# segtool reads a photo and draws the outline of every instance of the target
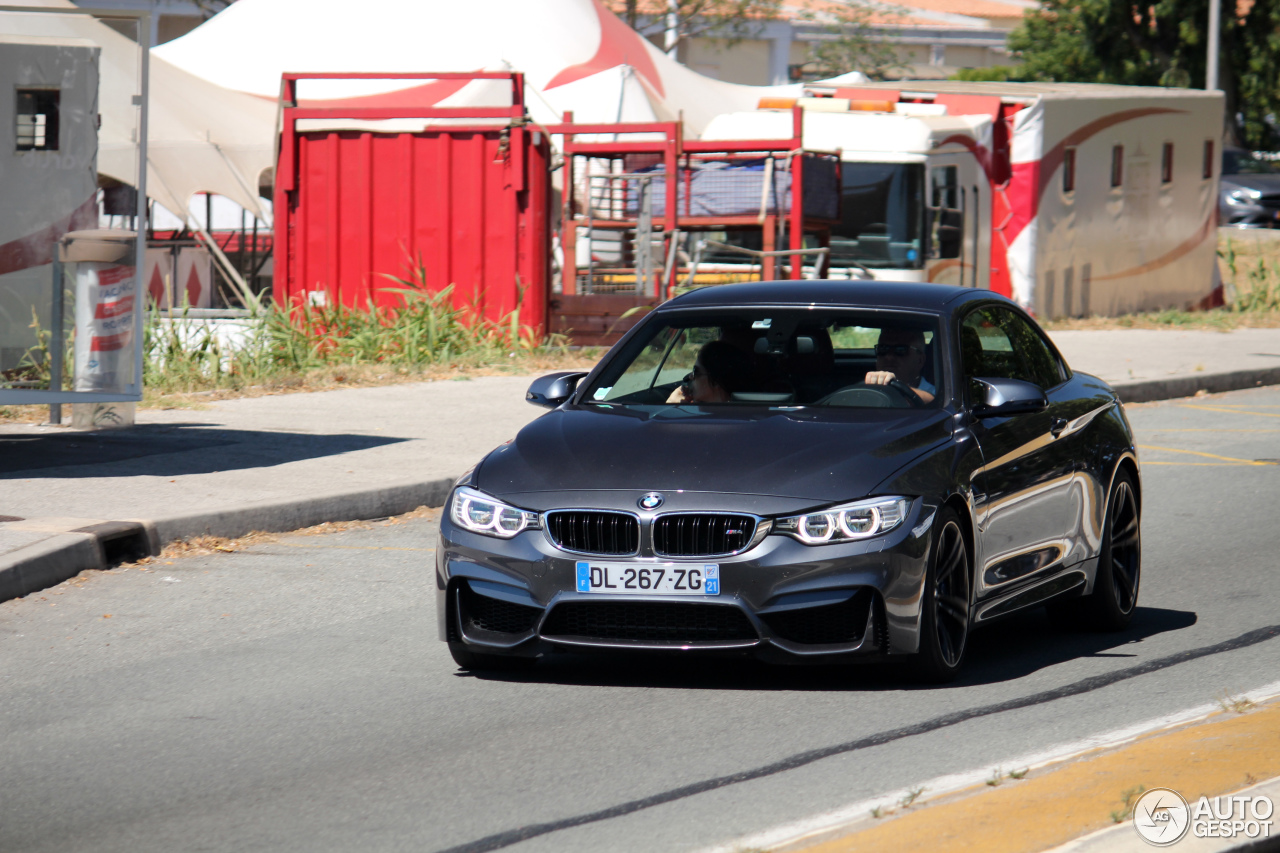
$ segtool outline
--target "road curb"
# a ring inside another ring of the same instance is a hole
[[[16,550],[0,558],[0,601],[18,598],[63,582],[86,570],[101,568],[104,562],[101,547],[96,537],[90,533],[67,532],[59,534]]]
[[[285,532],[328,522],[366,520],[403,514],[423,506],[442,506],[455,479],[449,478],[254,505],[235,509],[184,515],[161,519],[134,519],[96,523],[55,534],[44,540],[0,556],[0,602],[19,597],[60,584],[86,570],[102,570],[119,563],[159,553],[165,544],[198,536],[237,537],[253,531]]]
[[[232,538],[254,531],[283,532],[308,527],[327,522],[363,520],[398,515],[423,506],[442,506],[455,478],[450,478],[348,492],[340,492],[300,499],[257,504],[235,509],[191,514],[155,520],[159,540],[164,543],[205,535]]]
[[[1198,392],[1219,393],[1271,385],[1280,385],[1280,367],[1268,368],[1257,368],[1217,373],[1206,373],[1155,380],[1147,380],[1130,382],[1110,383],[1124,403],[1140,403],[1195,396]]]

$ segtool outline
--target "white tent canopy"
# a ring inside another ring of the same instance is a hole
[[[147,195],[175,213],[188,210],[188,200],[198,192],[212,192],[229,197],[261,218],[267,218],[258,201],[259,175],[274,164],[273,130],[276,112],[275,97],[266,99],[225,89],[152,55],[150,70]],[[140,91],[138,45],[89,15],[0,12],[0,31],[10,34],[85,39],[101,46],[99,107],[102,120],[99,136],[98,173],[136,186],[138,110],[132,96]],[[7,4],[60,9],[75,9],[68,0],[7,0]]]
[[[155,49],[154,54],[195,75],[230,89],[275,98],[284,72],[424,72],[521,71],[532,90],[525,99],[534,120],[557,123],[565,110],[572,110],[577,121],[603,122],[668,120],[683,116],[688,132],[696,136],[712,117],[721,113],[754,108],[761,96],[797,93],[799,87],[753,87],[722,82],[705,77],[677,63],[632,30],[597,0],[479,0],[465,4],[450,0],[366,0],[354,7],[348,0],[240,0],[192,32]],[[354,98],[407,87],[404,81],[345,81],[341,83],[314,83],[299,95],[304,99]],[[440,105],[494,103],[503,95],[485,80],[462,87],[440,87]]]

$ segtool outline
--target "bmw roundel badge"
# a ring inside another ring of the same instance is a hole
[[[638,503],[639,507],[645,510],[653,510],[659,508],[664,503],[665,499],[663,495],[655,492],[650,492],[639,499]]]

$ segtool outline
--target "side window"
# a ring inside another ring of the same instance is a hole
[[[1025,379],[1023,366],[1007,333],[1001,322],[1000,312],[993,308],[983,308],[970,313],[963,321],[960,335],[962,367],[965,380],[978,377]]]
[[[16,151],[45,150],[59,150],[59,111],[60,91],[56,89],[27,89],[19,88],[16,92]]]
[[[930,257],[934,259],[961,258],[963,230],[963,204],[958,181],[958,166],[941,166],[933,169],[931,173],[930,222]]]
[[[999,310],[1001,324],[1014,350],[1021,359],[1026,374],[1014,378],[1024,378],[1047,390],[1061,383],[1066,378],[1058,360],[1042,338],[1023,317],[1006,310]]]

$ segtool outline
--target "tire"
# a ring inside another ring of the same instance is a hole
[[[1125,470],[1120,470],[1114,479],[1108,501],[1103,543],[1101,548],[1093,592],[1086,601],[1085,614],[1096,629],[1106,631],[1120,631],[1128,626],[1135,610],[1140,590],[1141,560],[1140,512],[1133,477]]]
[[[942,683],[954,679],[962,667],[970,625],[970,606],[972,598],[971,556],[965,539],[961,520],[954,509],[945,507],[939,510],[934,525],[930,560],[926,571],[920,623],[920,644],[914,667],[917,675],[927,682]]]
[[[471,671],[517,671],[531,669],[536,662],[536,658],[489,654],[475,651],[464,643],[452,640],[448,642],[449,651],[455,662],[460,668]]]
[[[1121,469],[1116,474],[1108,497],[1103,538],[1092,593],[1085,598],[1050,606],[1051,619],[1061,627],[1075,627],[1104,632],[1122,631],[1130,624],[1138,600],[1141,576],[1141,553],[1140,512],[1134,480],[1128,471]]]

